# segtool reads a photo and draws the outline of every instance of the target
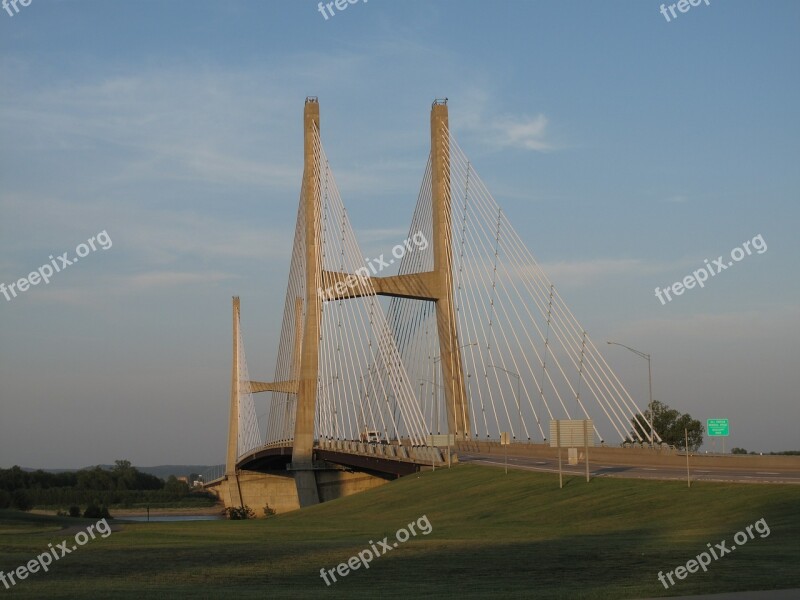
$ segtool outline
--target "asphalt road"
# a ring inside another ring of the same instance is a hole
[[[800,471],[780,471],[733,468],[708,468],[698,469],[692,468],[690,458],[690,477],[692,481],[719,481],[753,483],[793,483],[800,484]],[[687,476],[686,469],[673,467],[614,465],[593,463],[590,451],[590,477],[615,477],[669,480],[686,480]],[[532,457],[508,456],[508,468],[554,473],[558,473],[558,460]],[[458,457],[459,462],[480,464],[504,468],[505,463],[503,455],[470,453],[459,452]],[[582,461],[576,466],[568,466],[565,456],[561,467],[565,474],[580,476],[585,475],[585,466]]]

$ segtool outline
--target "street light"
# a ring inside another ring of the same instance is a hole
[[[338,434],[338,409],[334,398],[333,406],[334,420],[334,437],[337,441],[339,439]],[[321,395],[328,386],[337,383],[339,379],[338,373],[334,374],[332,380],[326,382],[321,385],[319,389]]]
[[[520,385],[521,379],[519,374],[515,372],[510,371],[502,367],[497,366],[492,364],[487,365],[487,367],[491,367],[502,371],[517,378],[517,389],[516,400],[518,408],[518,415],[520,431],[523,429],[522,424],[521,417],[520,394]],[[516,439],[516,436],[513,437]]]
[[[651,355],[637,350],[621,343],[607,341],[607,344],[614,345],[618,345],[623,347],[643,358],[647,359],[648,365],[649,393],[649,404],[648,406],[651,413],[650,418],[651,431],[650,440],[651,447],[654,447],[654,417],[652,391]]]
[[[438,388],[442,388],[445,387],[433,381],[426,379],[417,379],[420,384],[421,393],[422,395],[423,382],[435,385],[434,393],[436,394],[436,401],[432,404],[435,404],[437,409],[436,421],[436,425],[437,433],[439,434],[441,433],[438,426],[439,425],[438,410]],[[430,424],[433,426],[433,423]],[[432,430],[430,433],[432,434]]]
[[[434,366],[434,377],[435,381],[433,385],[437,386],[435,390],[437,402],[436,401],[437,419],[437,424],[439,419],[439,406],[438,381],[438,369]],[[457,430],[457,417],[455,407],[455,394],[453,394],[453,402],[454,406],[453,410],[454,420],[454,424],[456,424],[456,430]],[[477,342],[472,342],[457,347],[460,349],[471,346],[478,346]],[[441,360],[442,356],[441,355],[434,357],[433,365],[434,365]],[[437,432],[440,433],[438,426],[437,427]],[[469,432],[465,432],[466,435]]]

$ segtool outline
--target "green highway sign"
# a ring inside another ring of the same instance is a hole
[[[709,436],[729,436],[729,423],[728,419],[707,419],[707,432]]]

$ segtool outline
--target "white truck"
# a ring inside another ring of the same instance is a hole
[[[377,430],[368,430],[364,429],[360,434],[360,441],[366,443],[381,443],[382,439],[382,433]]]

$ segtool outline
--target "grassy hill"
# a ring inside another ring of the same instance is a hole
[[[553,475],[462,465],[456,468],[411,476],[365,493],[261,521],[126,524],[107,538],[94,540],[54,564],[49,573],[37,573],[13,587],[14,597],[85,598],[148,598],[184,597],[301,598],[408,597],[483,598],[499,595],[508,598],[636,598],[721,591],[800,587],[800,486],[697,483],[687,490],[685,483],[599,478],[588,484],[575,477],[560,491]],[[7,571],[45,551],[48,543],[72,538],[74,532],[52,532],[52,521],[0,512],[0,569]],[[771,530],[767,537],[756,536],[734,551],[666,590],[657,578],[658,571],[671,571],[724,539],[731,548],[735,533],[763,518]],[[425,515],[432,529],[428,535],[418,534],[380,557],[326,587],[319,569],[332,569],[386,536],[392,545],[397,531]]]

